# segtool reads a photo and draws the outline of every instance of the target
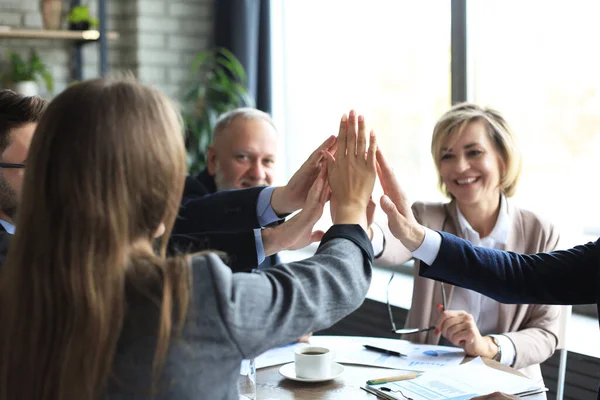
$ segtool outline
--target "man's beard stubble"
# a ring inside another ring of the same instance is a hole
[[[17,195],[15,191],[9,184],[5,179],[3,175],[0,172],[0,209],[3,213],[14,221],[17,211],[18,202]]]

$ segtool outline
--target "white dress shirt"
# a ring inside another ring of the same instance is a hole
[[[6,232],[12,235],[14,235],[15,230],[15,226],[8,222],[4,220],[0,219],[0,223],[4,228]]]
[[[500,362],[509,366],[514,364],[516,354],[516,350],[513,343],[507,336],[494,334],[497,330],[497,319],[500,303],[488,297],[471,290],[456,286],[451,301],[447,306],[449,310],[463,310],[472,315],[482,336],[490,335],[496,338],[502,350]],[[502,194],[499,214],[495,225],[491,233],[484,238],[480,238],[478,232],[474,230],[457,206],[456,208],[461,236],[476,246],[504,250],[508,239],[510,220],[507,209],[507,199]],[[429,265],[435,260],[441,245],[441,236],[436,232],[426,228],[425,233],[425,239],[422,245],[412,253],[414,257],[420,259]]]

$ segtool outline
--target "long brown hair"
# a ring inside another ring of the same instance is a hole
[[[166,357],[174,319],[180,329],[184,320],[190,293],[189,265],[185,259],[167,260],[165,256],[167,240],[179,207],[186,171],[185,153],[180,119],[174,106],[162,93],[127,79],[98,79],[75,84],[53,100],[40,121],[32,142],[27,163],[15,237],[0,275],[0,400],[97,399],[106,388],[126,311],[125,285],[142,272],[161,287],[160,312],[154,368],[157,372]],[[153,237],[162,222],[167,227],[157,252],[152,248]]]

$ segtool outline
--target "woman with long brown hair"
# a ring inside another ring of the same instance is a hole
[[[315,257],[257,273],[234,273],[214,254],[174,258],[165,258],[166,242],[178,210],[186,171],[185,152],[178,113],[167,97],[131,80],[99,79],[73,85],[53,100],[38,126],[28,156],[16,234],[0,277],[0,400],[90,399],[107,398],[212,398],[237,399],[236,384],[241,360],[291,341],[304,334],[327,327],[360,306],[369,285],[372,251],[365,232],[365,209],[375,181],[375,150],[374,135],[367,152],[364,120],[352,113],[341,122],[337,160],[326,154],[336,225],[325,234]],[[308,194],[300,220],[312,228],[329,194],[324,169]],[[153,246],[155,238],[162,235],[158,253]]]

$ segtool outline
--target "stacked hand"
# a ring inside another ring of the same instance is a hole
[[[376,155],[377,147],[374,132],[371,131],[367,150],[366,124],[363,116],[350,111],[349,116],[344,115],[341,120],[338,137],[337,150],[335,156],[330,152],[326,152],[327,162],[328,178],[332,193],[330,205],[333,223],[338,224],[360,224],[366,231],[368,226],[367,221],[367,209],[376,178]]]
[[[338,137],[332,136],[320,145],[294,175],[286,186],[275,189],[271,199],[271,206],[277,214],[286,214],[302,208],[302,211],[292,218],[276,227],[262,230],[262,238],[265,252],[267,256],[283,250],[292,250],[301,248],[322,238],[323,231],[312,232],[312,229],[321,216],[325,202],[331,197],[332,221],[337,224],[359,224],[366,230],[372,222],[375,204],[370,198],[376,178],[376,153],[377,149],[375,135],[371,131],[369,145],[367,149],[366,126],[364,118],[351,111],[349,117],[343,116],[341,120]]]
[[[313,152],[285,186],[276,188],[273,193],[271,201],[271,205],[274,211],[279,215],[285,215],[301,209],[304,205],[309,191],[322,168],[325,152],[335,152],[337,141],[335,136],[330,136]]]
[[[416,220],[411,208],[411,204],[406,195],[399,185],[392,169],[380,149],[377,152],[377,160],[378,174],[384,193],[381,199],[380,203],[382,210],[386,213],[388,220],[388,225],[391,232],[411,252],[415,250],[420,246],[424,239],[424,229]]]
[[[317,221],[321,218],[323,212],[323,208],[330,195],[330,190],[326,180],[326,170],[323,165],[312,186],[308,192],[305,203],[301,211],[289,220],[273,228],[264,229],[262,232],[262,238],[264,247],[265,255],[270,255],[283,250],[294,250],[302,248],[316,241],[320,241],[325,232],[319,231],[312,232],[312,230]]]

